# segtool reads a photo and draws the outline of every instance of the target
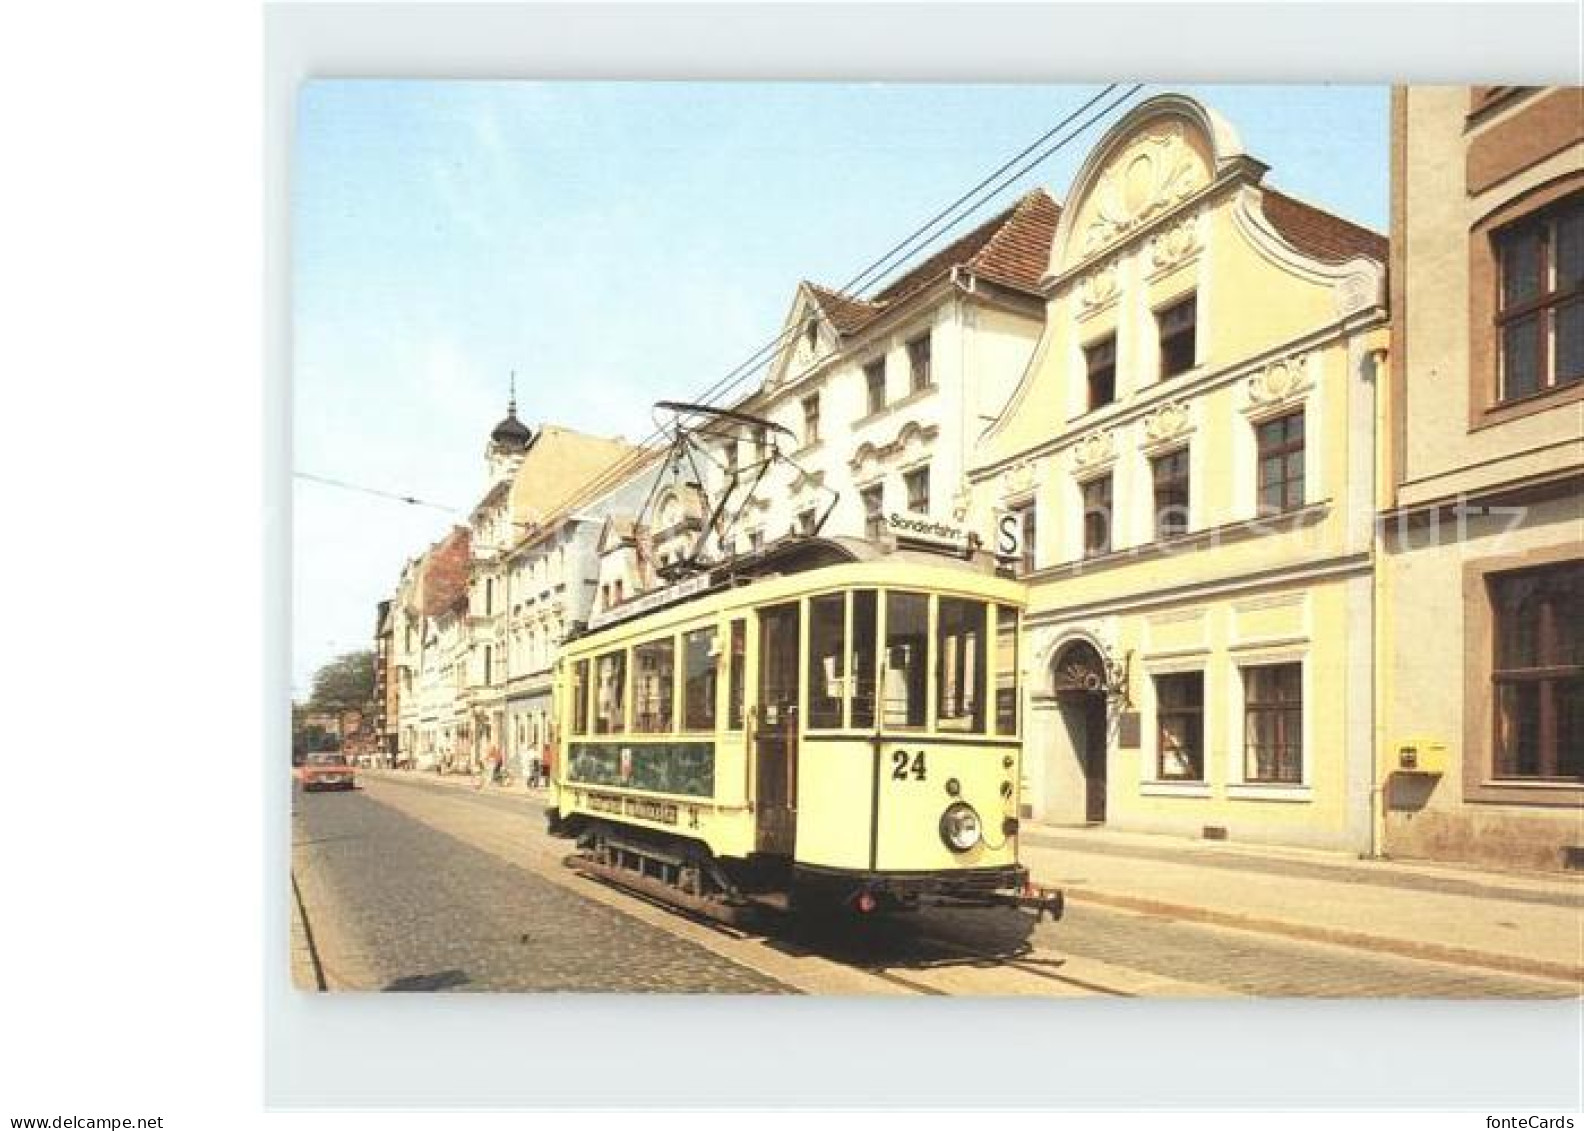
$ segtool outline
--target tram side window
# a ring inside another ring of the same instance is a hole
[[[727,728],[733,731],[739,731],[743,728],[744,712],[744,697],[746,666],[746,621],[739,619],[731,622],[728,678],[729,682],[728,695]]]
[[[916,593],[888,592],[887,597],[887,625],[883,698],[884,723],[889,727],[924,727],[926,720],[926,707],[928,660],[928,596]]]
[[[937,690],[937,726],[938,730],[982,734],[985,728],[986,652],[986,606],[984,602],[943,597],[939,599],[936,636]]]
[[[812,598],[809,605],[808,698],[807,726],[811,729],[828,729],[842,727],[845,684],[845,597],[842,593]]]
[[[675,641],[669,638],[639,645],[634,648],[636,710],[634,728],[636,733],[661,734],[670,732],[673,727],[675,656]]]
[[[851,642],[852,684],[851,726],[855,728],[872,729],[875,720],[876,670],[877,596],[875,590],[860,590],[853,593],[852,633],[853,638]]]
[[[996,679],[995,730],[997,735],[1015,735],[1017,728],[1018,693],[1017,684],[1018,650],[1018,616],[1015,608],[998,604],[996,628]]]
[[[584,735],[588,734],[589,684],[589,660],[580,660],[574,665],[572,691],[574,699],[572,715],[573,719],[573,734]]]
[[[595,734],[617,734],[625,731],[625,692],[626,658],[625,652],[613,652],[598,657],[596,664],[596,691]]]
[[[716,629],[712,627],[684,634],[685,686],[684,729],[691,731],[711,730],[715,729],[717,684]]]

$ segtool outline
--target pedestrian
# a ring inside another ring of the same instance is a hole
[[[498,778],[501,761],[501,753],[498,744],[492,743],[485,758],[480,765],[480,775],[476,789],[481,789],[487,784],[491,784]]]

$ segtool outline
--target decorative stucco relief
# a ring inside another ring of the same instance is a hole
[[[1114,618],[1107,617],[1062,625],[1040,625],[1031,627],[1030,663],[1021,670],[1035,696],[1050,695],[1054,689],[1054,665],[1073,644],[1086,643],[1093,647],[1104,661],[1116,654],[1117,625]]]
[[[1153,268],[1158,272],[1172,268],[1188,260],[1199,248],[1197,217],[1189,216],[1163,230],[1150,240],[1150,257]]]
[[[1299,400],[1312,386],[1313,358],[1308,354],[1299,354],[1272,362],[1246,381],[1246,411],[1254,411],[1281,405]]]
[[[1333,284],[1333,300],[1336,313],[1340,316],[1356,313],[1381,301],[1382,276],[1378,270],[1355,271]]]
[[[1078,440],[1070,450],[1070,458],[1074,472],[1083,473],[1097,471],[1114,462],[1117,455],[1116,435],[1112,428],[1091,433]]]
[[[1102,265],[1078,281],[1077,291],[1081,314],[1086,314],[1105,306],[1115,298],[1118,292],[1118,263],[1113,260]]]
[[[1002,471],[1000,478],[1000,494],[1003,499],[1012,499],[1032,493],[1036,482],[1036,467],[1031,461],[1021,460]]]
[[[922,425],[915,422],[905,423],[891,442],[879,445],[866,441],[858,446],[848,463],[855,476],[864,478],[878,471],[881,465],[901,458],[903,462],[911,462],[926,455],[928,445],[934,441],[939,433],[939,425]]]
[[[1190,409],[1182,402],[1167,402],[1142,419],[1142,444],[1148,448],[1169,444],[1186,435],[1192,428]]]
[[[1084,235],[1084,255],[1092,254],[1160,212],[1184,200],[1206,183],[1206,174],[1199,159],[1184,138],[1181,125],[1174,124],[1135,140],[1104,176],[1096,191],[1096,208]]]

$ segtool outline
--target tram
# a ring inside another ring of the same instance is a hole
[[[761,907],[783,912],[843,908],[864,914],[916,908],[922,902],[1011,906],[1060,917],[1062,893],[1035,889],[1018,857],[1021,750],[1017,649],[1024,596],[981,550],[953,556],[857,539],[804,536],[710,568],[588,629],[564,645],[556,679],[558,755],[553,760],[551,832],[577,840],[572,866],[676,905],[729,921]]]

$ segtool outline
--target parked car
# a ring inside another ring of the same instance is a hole
[[[343,754],[336,752],[309,753],[299,773],[304,792],[319,789],[352,789],[356,787],[355,769]]]

